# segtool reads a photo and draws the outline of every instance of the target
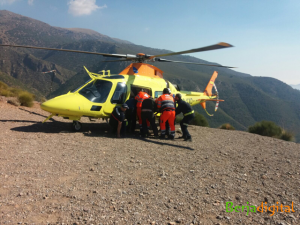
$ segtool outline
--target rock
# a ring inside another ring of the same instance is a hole
[[[17,99],[10,99],[6,101],[8,102],[6,103],[16,106],[20,106],[21,105],[20,102],[19,103]]]

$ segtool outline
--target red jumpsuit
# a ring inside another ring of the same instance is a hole
[[[136,104],[137,110],[137,117],[138,115],[140,129],[142,129],[142,125],[141,110],[143,100],[147,99],[151,96],[149,95],[145,92],[140,91],[138,94],[137,96],[136,94],[135,100],[137,100],[137,106]],[[150,123],[147,119],[147,127],[150,127]]]
[[[174,97],[173,99],[172,95],[166,94],[162,94],[156,101],[158,110],[159,108],[161,113],[160,120],[160,124],[161,134],[162,136],[165,135],[166,131],[166,122],[167,120],[170,126],[171,132],[170,136],[175,137],[175,127],[174,123],[175,119],[175,110]]]

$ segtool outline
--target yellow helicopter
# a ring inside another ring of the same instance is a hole
[[[84,67],[91,79],[76,90],[49,100],[41,104],[41,108],[52,114],[42,122],[45,122],[54,116],[59,116],[73,121],[73,131],[80,131],[82,127],[80,122],[81,117],[98,118],[109,118],[115,106],[120,105],[130,98],[133,98],[142,90],[154,98],[161,96],[164,88],[170,88],[172,94],[181,93],[182,99],[188,102],[192,105],[200,104],[209,116],[210,115],[206,110],[206,101],[216,101],[215,111],[217,110],[219,101],[225,101],[218,98],[218,92],[215,83],[218,73],[214,72],[204,92],[199,92],[181,91],[179,87],[171,83],[163,78],[163,71],[152,65],[143,62],[164,62],[181,63],[202,65],[219,67],[234,68],[226,66],[169,60],[160,58],[160,57],[206,51],[225,48],[234,46],[223,42],[214,45],[178,52],[156,55],[147,55],[139,52],[137,55],[121,54],[111,54],[62,49],[18,45],[0,44],[2,46],[38,49],[61,51],[100,55],[108,57],[122,58],[117,60],[104,61],[108,62],[132,61],[132,63],[118,74],[112,75],[109,70],[101,73],[93,73]],[[213,87],[216,89],[214,94],[211,92]]]

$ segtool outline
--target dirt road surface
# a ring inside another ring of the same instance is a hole
[[[71,131],[70,121],[55,117],[44,124],[40,123],[50,114],[41,110],[37,104],[32,108],[11,106],[2,97],[0,104],[0,224],[189,224],[279,224],[283,225],[300,224],[300,148],[299,144],[242,132],[199,127],[189,127],[194,142],[185,142],[180,139],[174,140],[140,139],[134,136],[123,139],[112,138],[106,135],[107,126],[106,122],[91,122],[84,117],[82,132],[75,133]],[[247,212],[247,205],[251,210],[266,201],[268,206],[277,205],[279,210],[271,216],[272,212]],[[231,212],[226,212],[226,204],[233,207],[242,206]],[[281,213],[280,204],[290,207],[290,213],[285,206]]]

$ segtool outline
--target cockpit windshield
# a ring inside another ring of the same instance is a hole
[[[104,80],[97,80],[95,81],[90,83],[85,87],[79,91],[79,95],[80,94],[92,102],[99,103],[104,103],[106,100],[109,94],[112,87],[112,82]]]

